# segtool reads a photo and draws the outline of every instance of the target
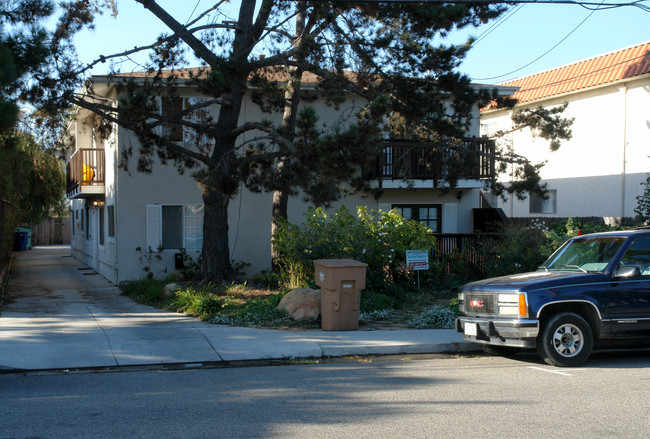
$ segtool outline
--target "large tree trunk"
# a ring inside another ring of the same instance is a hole
[[[273,202],[271,224],[271,238],[274,235],[278,226],[278,222],[280,218],[287,219],[288,213],[288,192],[280,190],[275,190],[273,193]],[[271,247],[272,265],[275,266],[275,261],[279,255],[271,242]],[[282,162],[277,165],[281,169]]]
[[[287,68],[289,75],[287,86],[285,90],[285,105],[283,114],[282,129],[283,134],[286,139],[293,141],[294,137],[298,107],[300,101],[301,81],[303,70],[295,66],[288,66]],[[280,218],[287,219],[288,215],[288,201],[289,195],[286,189],[278,188],[273,193],[273,202],[271,224],[271,237],[275,232]],[[305,29],[306,9],[305,5],[299,4],[296,19],[296,36],[301,35]],[[281,174],[285,164],[285,160],[280,160],[276,166],[276,173]],[[275,266],[275,260],[279,256],[275,250],[273,244],[271,244],[272,265]],[[299,37],[293,42],[294,49],[303,44],[303,38]],[[293,61],[301,61],[296,55]]]
[[[232,280],[234,277],[234,272],[231,266],[229,256],[228,219],[228,212],[229,198],[215,188],[206,188],[203,193],[204,209],[203,242],[202,264],[203,280],[220,282],[224,280]]]

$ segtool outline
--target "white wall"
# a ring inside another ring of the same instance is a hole
[[[550,152],[546,140],[530,138],[530,132],[518,132],[511,136],[516,152],[528,158],[534,163],[548,161],[541,171],[541,177],[551,190],[557,190],[557,210],[555,214],[542,215],[530,212],[529,201],[510,200],[500,205],[508,216],[516,217],[539,216],[553,216],[564,217],[579,216],[632,217],[636,206],[636,197],[643,192],[641,185],[650,169],[650,77],[638,80],[592,89],[567,96],[547,100],[542,103],[548,107],[570,102],[564,117],[575,117],[572,128],[573,136],[571,140],[563,142],[559,151]],[[482,127],[488,127],[490,132],[510,127],[510,115],[505,111],[485,113],[482,117]],[[509,177],[505,174],[501,179],[507,182]],[[530,104],[534,108],[541,104]]]

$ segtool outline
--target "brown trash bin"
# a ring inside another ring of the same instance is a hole
[[[357,330],[359,325],[360,293],[365,287],[367,264],[351,259],[321,259],[314,261],[316,284],[321,287],[321,329],[326,330]]]

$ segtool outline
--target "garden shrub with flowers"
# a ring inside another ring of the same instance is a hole
[[[416,221],[404,219],[395,209],[388,212],[378,211],[370,211],[364,207],[358,207],[356,216],[343,207],[330,214],[320,208],[311,208],[305,214],[305,222],[299,226],[282,220],[273,237],[274,250],[280,255],[275,261],[281,283],[289,287],[303,286],[314,279],[313,261],[318,259],[351,258],[368,264],[366,279],[366,288],[377,293],[395,295],[405,288],[410,288],[414,281],[414,274],[405,264],[406,250],[430,250],[434,245],[435,239],[428,227]]]

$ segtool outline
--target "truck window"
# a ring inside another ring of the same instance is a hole
[[[634,241],[630,246],[621,260],[620,265],[623,266],[637,266],[641,271],[642,275],[650,275],[650,238],[646,237],[635,239]]]

